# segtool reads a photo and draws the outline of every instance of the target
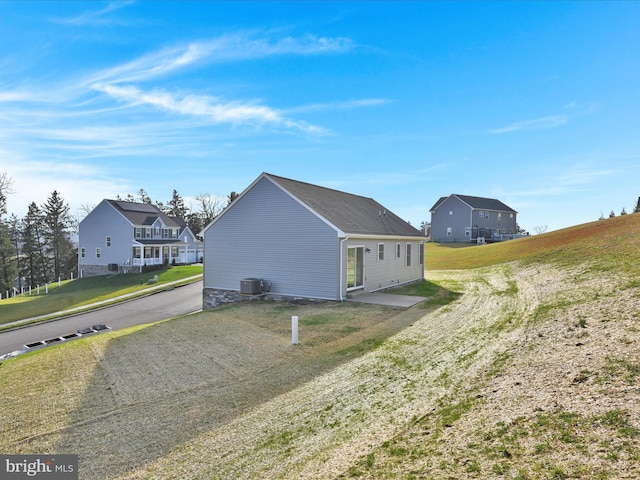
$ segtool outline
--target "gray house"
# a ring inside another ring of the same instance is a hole
[[[497,199],[455,194],[445,197],[441,197],[430,210],[431,216],[431,240],[438,242],[467,242],[476,241],[478,237],[483,237],[488,241],[495,241],[515,238],[517,231],[517,222],[516,218],[517,212]]]
[[[78,251],[79,275],[83,277],[107,274],[111,272],[126,272],[140,271],[144,265],[177,264],[194,263],[202,258],[202,248],[198,240],[182,219],[168,216],[154,205],[148,204],[104,199],[79,224],[79,247]]]
[[[203,305],[207,309],[222,303],[229,295],[247,293],[268,293],[271,297],[340,300],[357,293],[374,291],[424,278],[423,237],[418,230],[372,199],[263,173],[204,229],[204,282]]]

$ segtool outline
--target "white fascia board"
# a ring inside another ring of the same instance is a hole
[[[375,240],[382,240],[405,241],[425,241],[426,237],[422,236],[413,236],[391,235],[386,235],[364,234],[348,234],[349,239]]]

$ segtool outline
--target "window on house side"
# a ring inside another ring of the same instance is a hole
[[[409,267],[411,266],[411,245],[412,244],[408,243],[406,245],[406,266]]]
[[[402,244],[398,243],[396,245],[396,258],[401,258],[401,245]]]
[[[465,236],[469,237],[471,234],[471,227],[465,227]]]
[[[106,246],[109,247],[111,246],[111,238],[112,237],[108,236],[106,238]]]
[[[81,258],[86,258],[86,248],[82,247],[81,250]]]
[[[96,259],[100,259],[101,257],[101,248],[97,247],[96,250]]]
[[[378,261],[383,261],[384,259],[384,245],[383,243],[379,243],[378,246]]]
[[[447,236],[450,236],[448,237],[452,236],[452,227],[447,227]]]
[[[420,244],[419,247],[419,263],[420,265],[424,265],[424,244]]]
[[[449,211],[449,215],[452,216],[453,215],[453,211]]]

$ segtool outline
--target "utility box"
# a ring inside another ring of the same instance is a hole
[[[241,294],[256,295],[262,293],[262,280],[257,278],[246,278],[241,280],[241,285],[240,292]]]

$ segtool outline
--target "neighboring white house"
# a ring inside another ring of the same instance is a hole
[[[431,239],[436,242],[467,242],[474,241],[479,237],[483,237],[488,241],[495,241],[515,238],[517,234],[517,212],[513,209],[497,199],[456,194],[452,194],[447,197],[442,197],[430,208],[431,218]]]
[[[257,293],[255,288],[274,297],[292,297],[340,300],[359,292],[369,292],[424,279],[424,237],[421,232],[372,199],[268,174],[263,172],[243,193],[204,229],[204,281],[203,304],[204,309],[223,303],[220,299],[231,292],[244,293]]]
[[[155,206],[150,204],[104,199],[79,224],[78,253],[79,275],[83,277],[107,274],[111,272],[127,272],[140,271],[144,265],[177,264],[194,263],[202,259],[202,247],[183,219],[168,216]]]

